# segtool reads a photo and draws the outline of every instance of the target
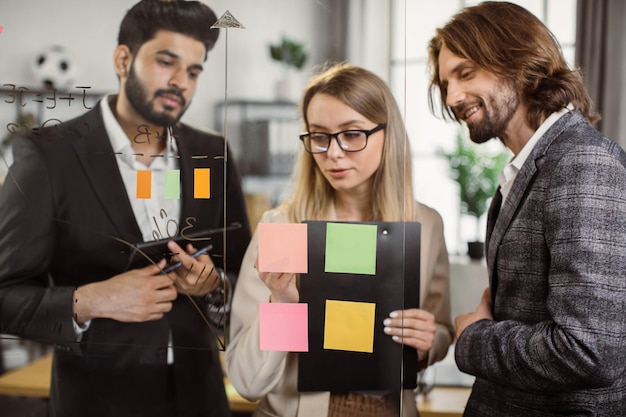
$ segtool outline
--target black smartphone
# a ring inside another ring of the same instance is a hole
[[[156,263],[163,259],[169,260],[176,253],[172,253],[167,246],[168,241],[175,241],[183,250],[187,244],[190,243],[199,249],[211,245],[211,252],[219,253],[223,253],[223,234],[241,229],[241,224],[234,224],[229,226],[220,228],[191,232],[172,238],[168,238],[144,242],[140,242],[134,245],[130,255],[127,269],[139,268],[152,263]]]

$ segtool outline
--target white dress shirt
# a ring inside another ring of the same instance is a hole
[[[117,165],[124,183],[134,215],[145,242],[162,238],[174,237],[179,234],[180,198],[165,198],[165,171],[179,169],[177,144],[168,129],[165,139],[158,139],[152,136],[148,137],[142,127],[138,126],[136,137],[130,139],[126,134],[115,117],[110,107],[111,96],[105,96],[100,102],[104,125],[116,157]],[[167,145],[163,154],[154,157],[149,166],[137,161],[135,152],[131,145],[131,140],[167,140]],[[152,170],[151,193],[151,198],[137,198],[137,170]],[[88,321],[81,325],[73,320],[77,341],[81,340],[84,332],[89,328],[91,321]],[[168,348],[168,363],[172,363],[172,350]]]
[[[117,164],[121,175],[137,222],[142,233],[144,242],[169,237],[175,237],[178,233],[178,227],[180,211],[180,199],[165,199],[165,171],[179,169],[177,147],[169,131],[166,131],[166,139],[158,139],[152,136],[148,137],[144,134],[142,127],[138,127],[138,136],[132,139],[128,138],[111,111],[109,104],[109,95],[101,103],[104,125],[116,157]],[[167,144],[164,153],[154,158],[148,167],[137,160],[131,145],[131,140],[166,140]],[[151,199],[137,198],[137,170],[152,170],[152,176]]]
[[[539,127],[534,133],[518,154],[507,164],[499,175],[498,182],[501,188],[500,190],[502,194],[502,203],[503,205],[510,191],[514,181],[518,173],[538,141],[551,126],[562,116],[568,112],[573,110],[573,106],[571,104],[557,112],[552,113]]]

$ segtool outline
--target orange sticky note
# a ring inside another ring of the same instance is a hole
[[[308,273],[307,244],[307,225],[303,223],[260,223],[257,225],[258,235],[258,269],[262,272],[303,273]]]
[[[151,170],[137,170],[136,195],[137,199],[151,199],[151,174],[152,174]]]
[[[375,314],[375,304],[373,303],[332,300],[326,300],[324,332],[324,349],[362,352],[373,353]]]
[[[194,171],[194,199],[210,199],[210,168],[195,168]]]
[[[261,303],[259,306],[259,321],[260,349],[263,350],[295,352],[306,352],[309,350],[308,335],[308,305],[304,303]]]

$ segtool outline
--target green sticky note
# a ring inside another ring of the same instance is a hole
[[[166,199],[180,199],[180,170],[165,170],[165,191],[164,195]]]
[[[344,223],[327,223],[326,235],[325,272],[345,273],[375,275],[376,273],[376,259],[377,225]]]

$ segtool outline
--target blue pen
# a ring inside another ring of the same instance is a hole
[[[209,245],[197,251],[193,254],[191,256],[192,258],[196,258],[212,249],[212,245]],[[162,273],[166,274],[173,271],[182,266],[182,262],[175,262],[177,263],[171,265],[164,269]]]

